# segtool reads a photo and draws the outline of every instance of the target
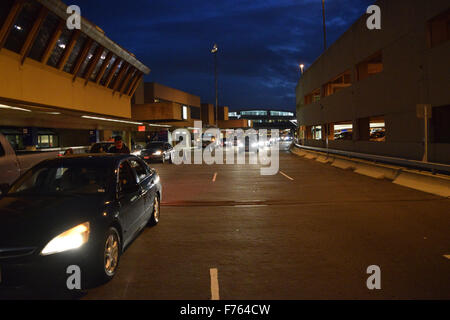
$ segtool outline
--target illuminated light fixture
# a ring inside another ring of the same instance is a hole
[[[3,109],[8,109],[27,112],[33,112],[30,110],[26,109],[17,107],[9,106],[1,104],[0,103],[0,108]]]
[[[139,122],[128,121],[124,120],[112,119],[99,117],[89,116],[83,115],[85,116],[80,116],[83,118],[97,120],[108,121],[112,122],[116,122],[130,124],[139,125],[143,125],[143,123]]]
[[[61,43],[57,45],[59,46],[59,47],[63,49],[67,48],[66,47],[66,45]]]
[[[22,27],[18,25],[14,25],[14,28],[17,30],[21,31],[24,29]]]
[[[171,126],[170,125],[166,125],[154,124],[149,124],[149,126],[156,127],[161,127],[170,128]]]
[[[89,222],[86,222],[68,230],[62,233],[51,240],[45,247],[42,251],[40,255],[49,255],[66,251],[79,248],[88,241],[90,232],[90,226]]]
[[[47,114],[54,115],[59,115],[62,113],[58,112],[46,112]]]
[[[216,53],[218,51],[218,47],[217,44],[214,44],[213,49],[212,48],[211,53]]]
[[[301,64],[299,65],[301,72],[302,75],[304,72],[304,64]]]
[[[183,120],[187,120],[188,118],[188,110],[187,106],[183,106],[182,109],[182,116]]]

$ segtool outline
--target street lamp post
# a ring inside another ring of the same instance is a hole
[[[304,71],[304,64],[300,64],[299,67],[300,67],[301,75],[303,75]]]
[[[324,52],[327,48],[326,33],[326,27],[325,10],[325,0],[322,0],[322,7],[323,23],[323,27],[324,43]]]
[[[215,110],[216,108],[215,117],[216,127],[218,127],[218,83],[217,64],[217,56],[218,48],[217,44],[214,44],[213,48],[211,51],[211,52],[214,56],[215,74]]]

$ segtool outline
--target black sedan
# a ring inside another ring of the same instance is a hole
[[[80,155],[43,161],[29,170],[11,186],[0,202],[0,287],[9,286],[26,285],[28,281],[45,285],[54,280],[65,287],[70,266],[77,266],[81,271],[81,281],[84,288],[97,285],[113,278],[117,270],[121,254],[145,226],[158,224],[160,214],[160,203],[162,190],[158,174],[140,159],[131,155],[106,155]]]
[[[156,142],[151,142],[146,145],[140,152],[140,157],[148,162],[155,162],[155,161],[164,163],[167,162],[172,163],[172,157],[174,150],[171,144],[166,142],[158,141],[154,141]]]

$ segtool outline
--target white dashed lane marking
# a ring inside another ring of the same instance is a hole
[[[288,179],[292,181],[295,180],[293,178],[284,173],[285,172],[280,171],[280,175],[281,174],[287,178]]]
[[[210,269],[211,287],[211,300],[220,300],[219,293],[218,273],[218,269],[216,268],[212,268]]]

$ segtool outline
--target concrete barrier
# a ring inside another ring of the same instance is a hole
[[[339,158],[335,158],[331,165],[335,167],[340,168],[346,170],[355,169],[356,165],[357,164],[353,161],[346,160]]]
[[[334,161],[334,157],[331,157],[323,155],[319,155],[316,159],[316,161],[320,162],[321,163],[332,163]]]
[[[356,162],[355,173],[365,175],[373,178],[380,179],[385,179],[392,180],[396,179],[400,172],[402,168],[398,168],[389,166],[367,163],[361,162]]]
[[[443,175],[436,175],[426,172],[420,172],[411,170],[401,167],[385,164],[374,163],[364,160],[355,160],[357,159],[348,160],[341,156],[326,156],[325,154],[311,151],[298,150],[298,148],[294,147],[290,151],[297,155],[302,156],[308,159],[314,159],[319,162],[324,163],[331,163],[332,166],[346,170],[352,170],[356,173],[379,179],[386,179],[391,181],[396,184],[406,187],[448,198],[450,197],[450,177]]]
[[[312,159],[310,160],[315,159],[318,157],[318,154],[311,152],[307,152],[305,156],[306,159]]]
[[[422,173],[407,170],[403,170],[396,178],[393,183],[425,192],[435,194],[444,197],[450,197],[450,178],[446,176],[438,175],[434,175],[427,173]]]

